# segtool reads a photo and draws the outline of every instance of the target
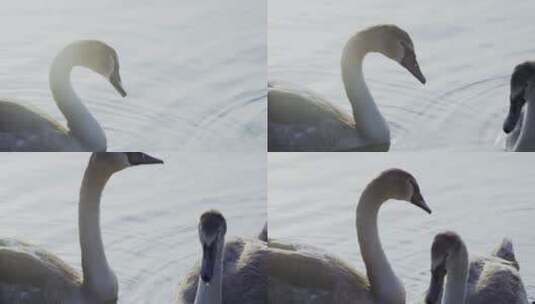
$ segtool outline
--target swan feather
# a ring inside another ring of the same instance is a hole
[[[270,251],[268,257],[269,291],[270,303],[311,303],[318,304],[343,303],[349,299],[358,299],[360,303],[376,303],[371,295],[369,282],[364,275],[340,259],[328,254],[321,250],[311,246],[270,242]]]
[[[0,100],[0,145],[3,151],[30,151],[34,152],[45,151],[54,151],[61,147],[61,150],[80,150],[81,148],[71,137],[68,130],[43,113],[16,103]]]
[[[470,262],[470,268],[467,286],[467,303],[474,304],[492,303],[501,304],[525,304],[527,297],[520,275],[514,263],[498,257],[473,257]]]
[[[282,86],[277,83],[271,83],[268,92],[268,131],[269,151],[331,151],[338,150],[353,151],[363,149],[361,140],[356,136],[354,119],[349,115],[341,111],[323,98],[311,92],[296,89],[289,86]]]
[[[267,300],[267,289],[266,266],[265,260],[267,248],[266,243],[258,240],[247,240],[239,238],[225,243],[224,253],[223,296],[223,304],[234,304],[238,303],[257,304],[265,304]],[[196,265],[192,271],[183,280],[179,289],[178,303],[185,304],[194,304],[200,269],[200,265]]]
[[[79,287],[82,283],[79,273],[57,257],[50,253],[36,246],[13,239],[2,239],[0,242],[0,303],[58,303],[63,298],[55,291],[73,289]]]

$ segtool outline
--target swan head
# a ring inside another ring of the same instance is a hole
[[[209,210],[201,215],[198,227],[199,237],[202,246],[203,254],[200,275],[202,281],[206,283],[210,283],[214,274],[218,255],[221,251],[224,243],[224,238],[227,228],[225,219],[221,213],[214,210]]]
[[[430,214],[432,212],[422,195],[418,184],[415,178],[409,172],[399,169],[390,169],[384,171],[376,178],[375,183],[378,183],[380,188],[385,191],[385,200],[392,199],[400,200],[409,202]]]
[[[447,273],[448,269],[452,269],[455,267],[461,267],[463,268],[458,270],[465,272],[468,267],[467,251],[463,241],[462,240],[459,235],[451,231],[446,231],[436,235],[433,242],[431,250],[431,281],[425,297],[426,304],[431,304],[440,303],[443,291],[444,279]],[[464,264],[459,264],[460,261]]]
[[[91,157],[90,164],[94,166],[98,166],[102,171],[107,172],[111,174],[122,170],[129,167],[148,164],[163,164],[162,160],[141,152],[94,152]]]
[[[376,44],[376,51],[397,62],[406,69],[417,79],[423,84],[426,84],[426,79],[420,68],[416,57],[414,45],[408,33],[402,29],[395,25],[377,25],[364,31],[367,32],[375,38],[371,41],[377,41],[373,44]]]
[[[523,107],[530,96],[535,96],[535,71],[535,62],[526,62],[516,66],[510,80],[510,100],[509,111],[503,125],[503,131],[508,134],[514,130],[518,122],[522,112]]]
[[[112,85],[122,97],[126,97],[127,94],[123,87],[119,71],[119,60],[116,51],[111,47],[103,42],[95,40],[81,40],[83,41],[78,41],[68,46],[66,50],[74,56],[74,63],[86,67],[99,74],[109,81]]]

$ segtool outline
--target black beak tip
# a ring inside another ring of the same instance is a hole
[[[415,198],[410,200],[411,204],[412,204],[425,211],[426,213],[431,214],[432,214],[432,211],[427,204],[424,199],[422,199]]]
[[[129,161],[131,165],[145,165],[160,164],[164,164],[164,161],[160,159],[141,152],[127,152],[128,158]]]
[[[425,77],[422,77],[422,79],[420,79],[420,81],[424,86],[426,83],[427,82]]]
[[[427,81],[426,77],[423,74],[419,68],[419,66],[416,70],[412,71],[411,72],[416,79],[423,85],[425,85]]]
[[[154,157],[148,161],[148,163],[155,164],[164,164],[164,161],[158,158],[154,158]]]
[[[432,214],[432,210],[426,206],[418,205],[421,209],[423,209],[426,213],[431,214]]]
[[[507,134],[509,134],[513,129],[513,128],[510,123],[507,122],[509,121],[506,121],[503,126],[503,131]]]
[[[120,85],[117,85],[115,86],[117,90],[121,97],[123,97],[123,98],[127,96],[127,93],[122,86],[123,85],[118,84]]]
[[[144,163],[149,164],[164,164],[164,161],[161,159],[144,154],[144,158],[145,156]]]

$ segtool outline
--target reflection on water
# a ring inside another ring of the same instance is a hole
[[[430,245],[435,234],[444,230],[454,230],[460,234],[472,254],[489,255],[505,236],[512,238],[526,288],[531,300],[535,299],[535,241],[533,219],[535,212],[533,185],[535,178],[530,167],[525,165],[535,162],[535,155],[523,154],[510,155],[491,153],[473,154],[419,153],[373,154],[369,153],[344,153],[284,154],[278,153],[269,155],[269,202],[268,206],[270,237],[313,245],[341,258],[360,270],[365,270],[356,239],[355,224],[355,206],[361,192],[369,181],[385,168],[398,167],[413,173],[420,185],[422,193],[433,211],[432,215],[428,215],[416,207],[394,201],[388,203],[380,210],[379,227],[384,249],[394,269],[405,285],[410,303],[420,300],[428,285],[430,261]]]
[[[144,166],[128,169],[114,175],[104,191],[101,208],[102,232],[109,263],[119,278],[120,303],[172,303],[178,283],[184,275],[200,257],[201,252],[197,234],[197,219],[204,211],[214,208],[220,210],[227,218],[229,239],[234,236],[255,237],[261,229],[266,219],[265,156],[236,153],[224,153],[217,155],[210,153],[156,153],[150,153],[165,160],[164,166]],[[77,230],[77,210],[78,192],[82,176],[89,154],[84,153],[54,154],[50,153],[16,154],[1,153],[0,158],[3,173],[0,177],[0,212],[1,216],[0,237],[14,237],[34,243],[57,255],[76,268],[80,270],[80,253]]]
[[[283,80],[314,90],[349,112],[350,107],[344,92],[340,74],[340,58],[343,45],[350,36],[358,30],[379,23],[394,23],[407,30],[412,36],[420,65],[429,82],[423,87],[406,71],[395,63],[377,54],[370,55],[365,62],[365,74],[373,96],[390,124],[393,141],[392,150],[472,150],[487,151],[501,149],[495,143],[507,111],[509,90],[509,77],[515,65],[527,60],[533,60],[534,47],[530,39],[535,33],[535,26],[531,26],[532,12],[535,7],[533,1],[519,0],[513,6],[499,0],[483,1],[469,1],[455,0],[439,4],[423,0],[412,1],[410,6],[395,0],[343,0],[335,2],[324,0],[313,1],[293,0],[290,5],[285,0],[271,0],[269,4],[269,79],[274,80]]]
[[[73,84],[77,92],[105,129],[110,150],[225,150],[238,151],[265,148],[265,79],[266,49],[265,8],[257,2],[242,0],[224,2],[213,0],[190,1],[164,0],[155,5],[149,1],[114,1],[98,0],[86,2],[62,0],[44,1],[23,1],[6,1],[0,14],[0,26],[6,30],[2,37],[3,45],[0,49],[1,88],[0,98],[16,98],[23,104],[37,107],[65,125],[65,120],[53,102],[48,83],[49,66],[57,52],[75,39],[99,39],[114,47],[119,55],[121,74],[128,97],[123,100],[108,83],[99,76],[79,68],[73,72]]]

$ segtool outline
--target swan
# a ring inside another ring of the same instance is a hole
[[[431,254],[431,270],[432,276],[425,300],[427,304],[474,304],[478,303],[495,304],[528,304],[527,296],[519,272],[519,267],[514,255],[513,247],[510,240],[505,239],[491,257],[475,257],[470,259],[466,246],[460,236],[454,232],[448,231],[436,235],[432,245]],[[444,279],[447,274],[445,290],[443,292]]]
[[[356,211],[356,225],[359,245],[366,268],[367,275],[357,271],[344,262],[317,249],[306,246],[280,243],[270,240],[269,246],[271,251],[268,257],[268,274],[270,281],[269,293],[270,303],[304,303],[325,304],[329,303],[390,304],[400,304],[405,303],[405,289],[391,267],[382,248],[378,233],[378,212],[383,203],[390,199],[407,201],[431,214],[430,209],[423,198],[416,180],[412,175],[405,171],[398,169],[390,169],[383,172],[369,183],[361,195]]]
[[[379,110],[367,87],[363,73],[363,60],[367,53],[378,52],[399,63],[424,85],[426,80],[420,69],[416,57],[412,40],[405,31],[394,25],[380,25],[371,27],[359,32],[349,39],[344,48],[341,63],[342,77],[347,95],[353,109],[353,116],[349,115],[322,98],[311,92],[300,90],[287,85],[272,83],[268,84],[268,146],[270,151],[388,151],[390,146],[390,133],[388,125]]]
[[[530,104],[535,101],[535,62],[525,62],[516,66],[511,77],[510,86],[510,100],[509,111],[503,125],[503,130],[506,134],[505,149],[508,151],[535,151],[535,119],[535,105]]]
[[[107,261],[102,240],[100,226],[100,200],[103,189],[112,174],[128,167],[137,165],[162,163],[162,161],[143,153],[113,153],[97,152],[91,156],[81,184],[79,206],[79,232],[82,261],[83,276],[56,256],[42,249],[19,240],[11,239],[0,239],[0,303],[49,304],[63,303],[68,304],[109,304],[116,303],[118,294],[118,283],[115,275]]]
[[[253,240],[238,239],[225,243],[226,221],[221,212],[210,210],[201,215],[198,227],[199,238],[203,252],[201,266],[194,269],[181,283],[177,302],[183,304],[234,304],[238,303],[251,304],[265,304],[267,297],[267,285],[265,259],[267,248],[266,243],[259,240]]]
[[[121,82],[118,57],[114,49],[102,42],[93,40],[85,40],[72,43],[62,50],[53,61],[49,75],[50,89],[58,107],[67,120],[68,130],[45,115],[13,102],[0,100],[0,151],[106,151],[107,143],[104,131],[97,121],[83,104],[71,86],[71,81],[70,77],[72,69],[77,66],[86,67],[108,79],[121,96],[125,98],[126,94]]]

